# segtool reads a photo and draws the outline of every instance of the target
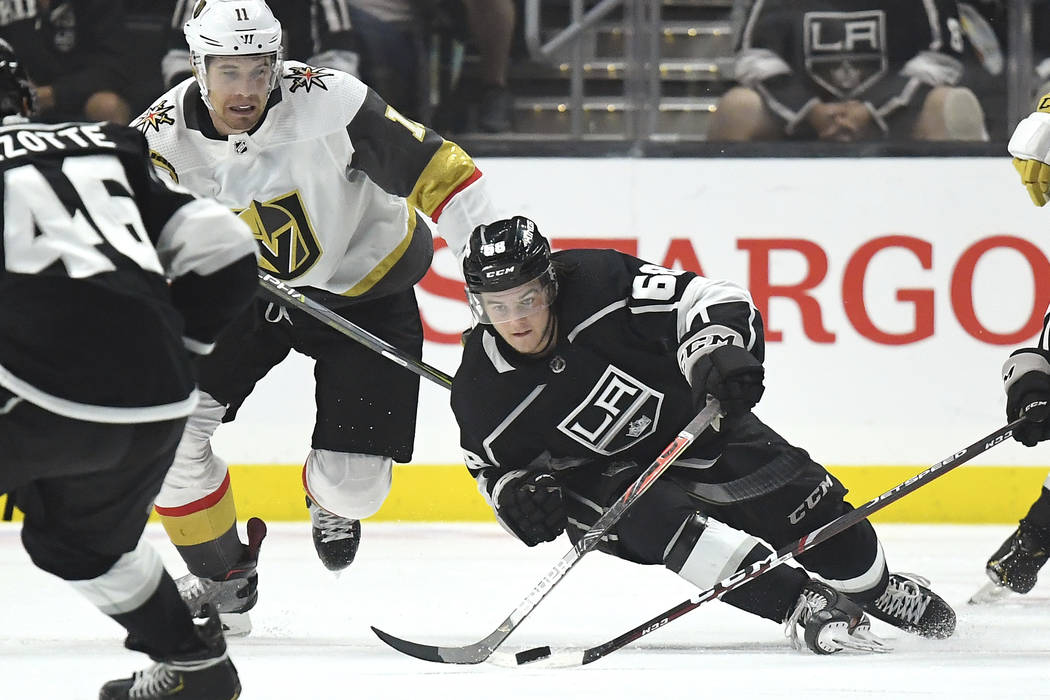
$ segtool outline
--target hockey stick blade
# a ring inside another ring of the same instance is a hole
[[[1027,419],[1021,418],[999,429],[962,450],[908,479],[859,507],[842,515],[793,543],[785,546],[765,559],[751,565],[640,625],[602,644],[578,652],[564,653],[562,661],[576,659],[579,665],[589,664],[658,629],[705,603],[734,589],[788,560],[835,536],[879,510],[1011,437],[1014,428]],[[518,652],[519,665],[545,657],[544,646]]]
[[[402,653],[422,660],[440,663],[465,664],[477,664],[485,661],[491,656],[497,645],[510,633],[502,634],[502,630],[498,630],[484,640],[474,644],[458,647],[447,647],[433,646],[414,642],[397,637],[372,626],[372,631],[385,643],[394,649]]]
[[[476,643],[462,646],[443,647],[423,644],[399,638],[372,626],[372,630],[381,640],[399,652],[423,660],[441,663],[476,664],[487,660],[492,654],[586,553],[592,550],[625,512],[699,435],[721,414],[718,401],[709,396],[707,405],[686,425],[656,459],[603,514],[597,521],[533,588],[512,613],[490,634]]]

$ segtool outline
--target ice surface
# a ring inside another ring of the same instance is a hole
[[[633,644],[585,668],[550,669],[541,662],[521,667],[438,665],[402,656],[373,637],[369,624],[414,641],[455,645],[477,641],[495,628],[569,547],[565,539],[529,550],[494,525],[366,523],[358,559],[340,578],[324,570],[312,550],[308,523],[273,523],[260,558],[260,602],[252,614],[255,630],[249,638],[231,641],[231,654],[241,673],[244,700],[286,700],[303,698],[509,700],[520,698],[800,698],[806,700],[853,698],[1050,698],[1050,569],[1031,594],[991,607],[965,606],[966,598],[984,582],[983,563],[1011,530],[1010,526],[929,526],[883,525],[878,527],[891,569],[924,574],[960,614],[954,638],[940,642],[913,638],[873,620],[876,632],[894,638],[895,652],[878,656],[842,653],[828,658],[791,650],[778,626],[713,601]],[[33,568],[20,545],[17,525],[0,525],[0,696],[30,700],[95,699],[102,683],[148,665],[146,657],[122,650],[122,630],[84,601],[64,583]],[[501,651],[512,652],[543,644],[580,649],[603,642],[691,596],[691,587],[661,567],[637,567],[594,552],[585,557],[509,639]],[[186,570],[161,530],[152,524],[146,533],[176,576]]]

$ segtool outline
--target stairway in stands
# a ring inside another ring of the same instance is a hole
[[[653,120],[653,138],[657,140],[703,140],[707,125],[718,99],[731,83],[735,35],[734,28],[733,0],[661,0],[659,30],[659,106]],[[630,32],[623,22],[624,8],[620,6],[581,36],[584,61],[582,136],[585,140],[619,140],[629,132],[627,121],[632,105],[626,94]],[[516,138],[554,138],[571,136],[571,47],[563,48],[549,61],[518,60],[511,69],[510,86],[514,96],[514,133]],[[569,0],[543,0],[540,18],[540,41],[545,42],[571,23]],[[597,3],[589,0],[584,7],[591,8]]]

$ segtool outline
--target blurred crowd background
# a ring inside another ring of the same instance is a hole
[[[1050,0],[563,0],[269,0],[286,31],[286,58],[353,71],[402,113],[472,145],[472,150],[526,155],[538,147],[576,153],[581,144],[673,144],[764,142],[773,150],[801,142],[922,143],[1002,143],[1050,84]],[[131,121],[168,87],[190,75],[181,27],[196,0],[0,0],[0,34],[18,50],[36,87],[43,118]]]

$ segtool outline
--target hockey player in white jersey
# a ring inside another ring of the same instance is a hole
[[[972,603],[992,602],[1014,593],[1027,593],[1035,586],[1039,572],[1050,556],[1050,473],[1037,498],[1016,529],[991,556],[985,567],[990,581],[971,598]],[[1024,415],[1030,420],[1013,431],[1015,439],[1030,448],[1050,438],[1050,363],[1050,311],[1048,311],[1036,346],[1017,350],[1007,359],[1002,371],[1007,399],[1007,416],[1010,421]],[[1031,199],[1036,206],[1046,206],[1050,192],[1050,94],[1040,99],[1036,110],[1017,125],[1008,146],[1014,164]]]
[[[452,250],[460,251],[474,225],[493,218],[483,175],[463,150],[424,126],[404,118],[357,78],[334,69],[282,60],[280,24],[263,0],[200,0],[185,30],[194,75],[160,97],[134,123],[148,138],[158,168],[186,188],[215,197],[250,224],[258,241],[258,267],[298,288],[355,323],[415,357],[422,353],[422,327],[413,287],[429,268],[433,253],[432,237],[423,217],[436,222]],[[392,462],[412,459],[419,378],[298,311],[262,302],[219,342],[214,355],[199,365],[200,407],[188,423],[179,451],[156,505],[167,530],[193,574],[182,583],[191,608],[211,599],[223,612],[242,612],[255,604],[257,580],[254,557],[239,541],[227,466],[211,449],[209,440],[221,421],[230,421],[257,381],[294,349],[315,359],[317,419],[302,475],[318,556],[327,568],[340,571],[352,562],[360,539],[360,520],[376,513],[390,489]]]

